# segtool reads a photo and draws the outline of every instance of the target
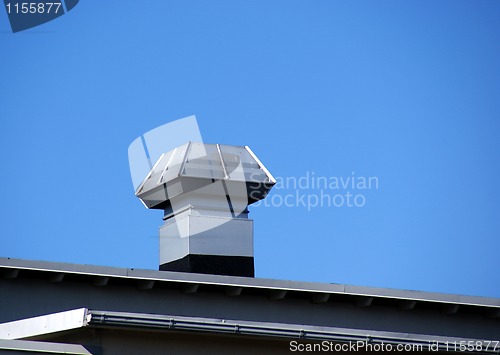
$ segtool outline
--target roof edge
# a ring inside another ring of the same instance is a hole
[[[494,298],[478,296],[471,296],[452,294],[370,287],[345,285],[340,284],[307,282],[244,277],[188,273],[128,268],[120,268],[116,267],[28,260],[0,257],[0,270],[25,270],[71,274],[79,274],[111,278],[134,279],[140,281],[173,282],[188,284],[228,286],[259,289],[307,292],[325,294],[337,294],[368,297],[443,303],[484,307],[492,307],[500,311],[500,298]]]

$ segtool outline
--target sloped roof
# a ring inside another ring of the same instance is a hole
[[[453,306],[466,307],[480,313],[486,313],[494,317],[500,317],[500,298],[494,298],[405,290],[347,285],[331,283],[319,283],[231,276],[200,274],[102,266],[86,265],[5,258],[0,258],[0,271],[5,277],[15,278],[21,273],[26,273],[36,277],[62,279],[69,278],[88,279],[95,283],[107,284],[119,280],[121,284],[128,284],[132,287],[142,287],[146,288],[161,287],[194,289],[203,286],[210,286],[211,291],[226,293],[230,292],[239,293],[249,292],[273,299],[289,297],[310,297],[313,302],[321,303],[340,299],[351,299],[361,305],[369,306],[376,300],[390,306],[403,307],[417,301],[421,305],[436,306],[445,308],[453,308]]]

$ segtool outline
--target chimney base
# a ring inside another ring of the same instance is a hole
[[[211,255],[188,254],[183,258],[162,264],[159,268],[160,271],[168,271],[224,275],[233,276],[254,277],[254,258],[245,256],[233,256]]]

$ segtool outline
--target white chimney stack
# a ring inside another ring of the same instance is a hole
[[[164,210],[164,223],[160,230],[160,270],[254,277],[253,222],[248,216],[248,205],[264,198],[276,182],[274,178],[253,153],[248,146],[235,146],[189,142],[161,155],[157,162],[137,190],[136,194],[147,208]]]

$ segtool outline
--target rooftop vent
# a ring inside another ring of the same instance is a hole
[[[276,181],[251,150],[248,146],[235,146],[189,142],[168,152],[162,154],[136,192],[138,196],[147,208],[164,210],[164,224],[160,228],[160,270],[254,277],[253,227],[253,221],[248,218],[248,205],[265,198]]]

